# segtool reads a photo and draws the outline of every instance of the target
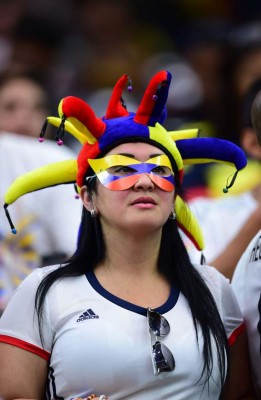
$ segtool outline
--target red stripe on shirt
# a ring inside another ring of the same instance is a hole
[[[246,329],[245,323],[243,323],[237,327],[230,335],[228,339],[229,346],[232,346],[236,341],[239,335],[245,331]]]
[[[35,354],[39,356],[47,361],[49,361],[50,357],[50,353],[32,344],[19,339],[15,338],[5,335],[0,335],[0,342],[2,342],[21,348]]]

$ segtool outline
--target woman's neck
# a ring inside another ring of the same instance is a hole
[[[140,274],[152,274],[157,272],[157,262],[159,253],[161,238],[161,233],[158,232],[142,238],[138,238],[134,235],[119,235],[116,239],[115,235],[108,235],[106,238],[106,267],[116,272],[119,269],[121,273],[131,273],[135,272],[135,275]]]
[[[110,240],[110,237],[106,242],[107,253],[105,261],[96,267],[94,272],[101,285],[108,291],[118,297],[134,304],[144,307],[150,307],[155,308],[160,306],[166,302],[169,296],[170,286],[165,277],[162,276],[158,270],[157,265],[159,251],[161,238],[160,235],[153,235],[149,238],[140,240],[123,237],[119,237],[118,240]]]

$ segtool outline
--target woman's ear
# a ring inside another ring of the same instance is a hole
[[[90,213],[93,218],[97,217],[98,215],[98,211],[94,204],[93,200],[93,196],[91,191],[85,186],[82,186],[80,190],[80,196],[82,200],[84,206]]]
[[[82,186],[79,194],[85,208],[90,212],[94,209],[93,203],[92,194],[88,189],[87,186]]]

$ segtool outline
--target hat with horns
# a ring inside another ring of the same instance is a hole
[[[236,145],[228,141],[215,138],[198,138],[198,129],[174,131],[167,131],[162,125],[166,118],[166,103],[172,75],[167,71],[160,71],[150,81],[139,105],[136,113],[128,111],[122,97],[123,90],[129,82],[128,91],[132,90],[128,75],[124,74],[115,85],[104,117],[99,118],[88,104],[83,100],[77,97],[69,96],[62,99],[58,108],[59,117],[47,117],[40,134],[39,141],[43,141],[46,128],[48,123],[57,127],[56,139],[59,146],[63,143],[62,139],[65,131],[69,132],[81,143],[82,147],[76,160],[68,160],[47,165],[23,175],[15,180],[6,192],[4,208],[12,230],[17,233],[6,208],[24,194],[52,186],[69,183],[73,183],[79,188],[84,185],[84,179],[89,168],[89,160],[97,158],[105,154],[111,149],[122,143],[133,142],[146,142],[158,147],[166,153],[172,163],[175,163],[179,172],[177,179],[182,183],[184,165],[213,162],[221,162],[235,166],[236,170],[230,184],[226,186],[225,190],[232,186],[239,170],[245,167],[247,162],[244,152]],[[178,195],[175,201],[175,209],[179,226],[192,241],[198,249],[203,249],[204,243],[201,231],[196,219],[188,207]]]

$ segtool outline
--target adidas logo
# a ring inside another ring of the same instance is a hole
[[[86,310],[82,315],[80,315],[76,322],[80,322],[88,319],[97,319],[100,317],[94,313],[92,309],[90,309]]]

